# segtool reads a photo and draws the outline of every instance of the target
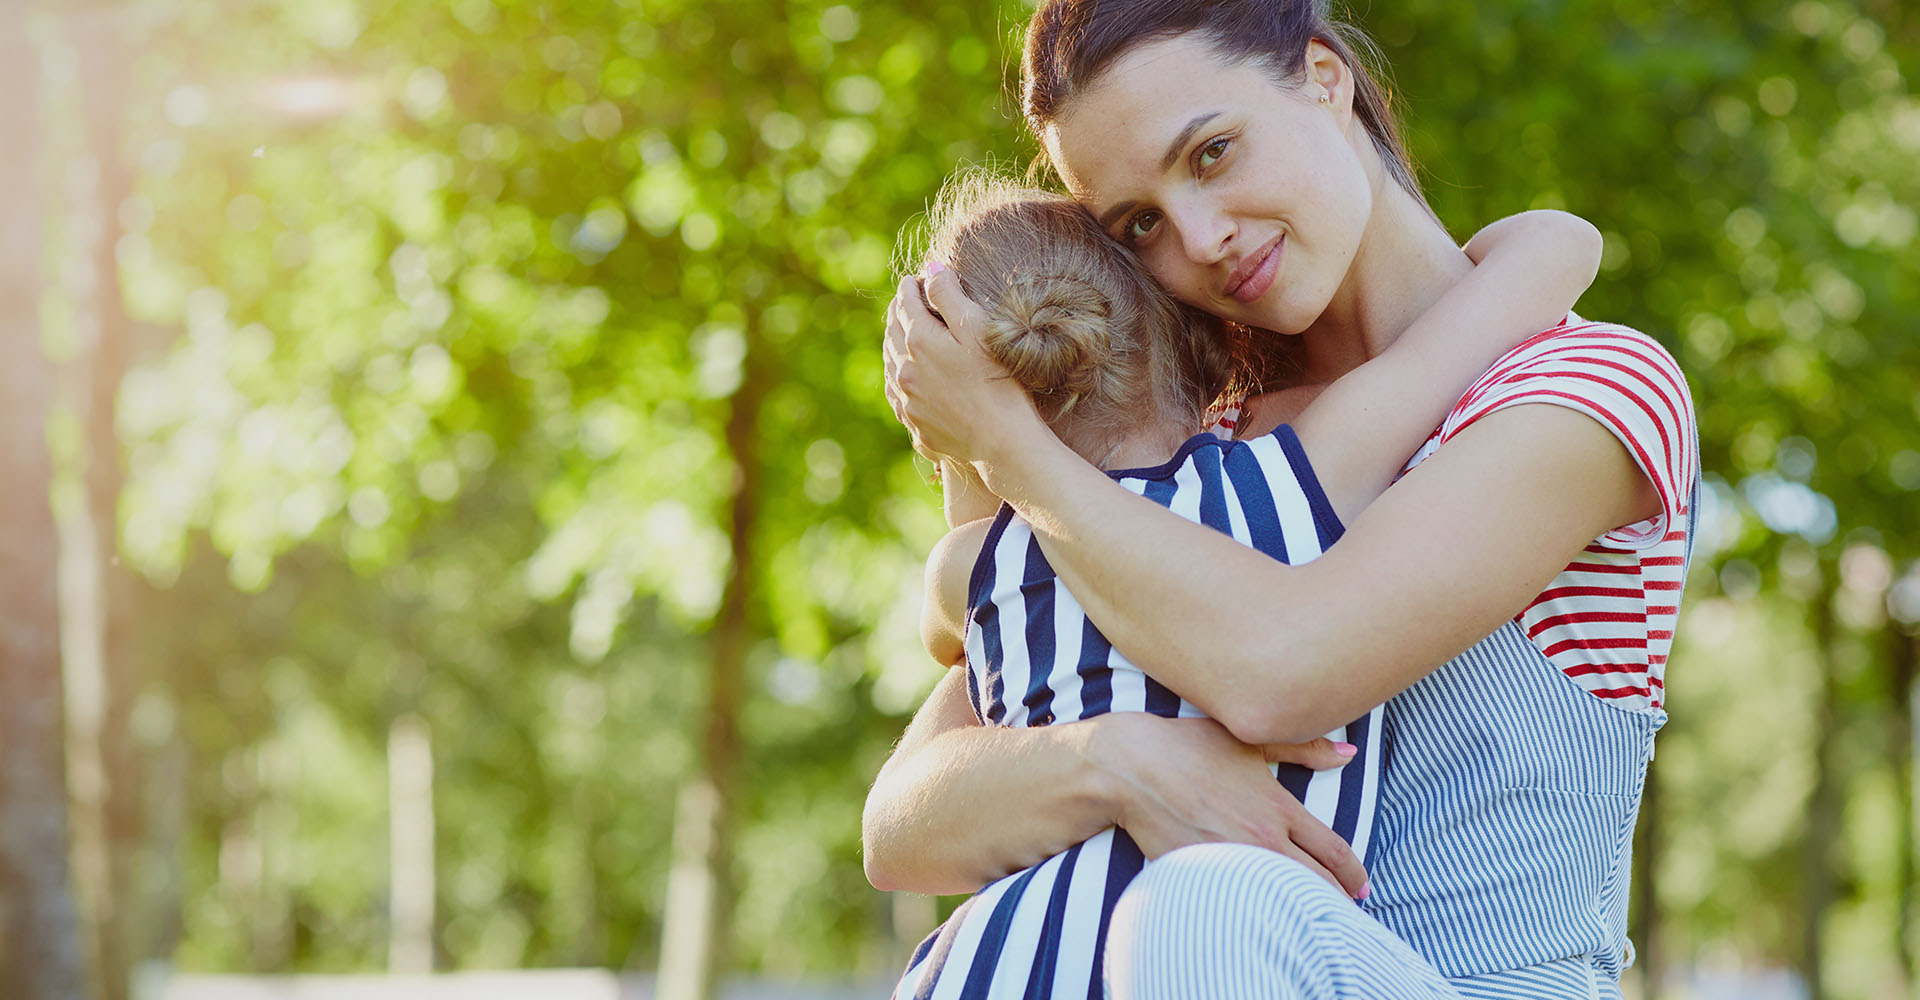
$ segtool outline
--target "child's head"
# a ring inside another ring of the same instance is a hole
[[[1199,431],[1206,408],[1232,387],[1239,371],[1228,335],[1215,319],[1172,300],[1128,251],[1104,234],[1080,206],[1065,196],[1028,188],[987,173],[963,174],[948,183],[933,210],[926,257],[954,269],[966,293],[989,317],[982,345],[1031,395],[1041,415],[1066,444],[1099,465],[1122,436],[1134,430],[1178,425],[1184,434]]]

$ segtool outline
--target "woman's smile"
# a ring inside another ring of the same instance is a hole
[[[1286,237],[1282,234],[1274,237],[1250,254],[1234,267],[1223,291],[1226,297],[1250,304],[1260,299],[1271,286],[1278,272]]]

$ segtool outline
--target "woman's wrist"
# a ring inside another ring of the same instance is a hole
[[[1104,819],[1106,825],[1126,827],[1132,792],[1138,787],[1134,777],[1135,755],[1139,747],[1151,739],[1146,730],[1158,718],[1145,713],[1119,712],[1099,716],[1085,721],[1086,737],[1075,746],[1084,761],[1084,786],[1090,802],[1089,808]]]
[[[1008,415],[980,437],[971,463],[982,482],[993,495],[1009,500],[1029,494],[1028,486],[1041,480],[1049,468],[1056,469],[1061,461],[1085,461],[1060,441],[1031,409],[1022,412]]]

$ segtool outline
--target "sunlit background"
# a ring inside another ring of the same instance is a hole
[[[238,976],[572,968],[601,972],[501,987],[516,995],[700,997],[716,968],[736,996],[876,997],[946,903],[871,890],[858,864],[858,819],[865,788],[937,671],[917,643],[920,562],[941,527],[936,494],[883,403],[878,345],[895,237],[956,164],[1032,157],[1010,103],[1021,3],[756,4],[686,0],[19,0],[0,9],[0,759],[0,995],[193,998]],[[1635,861],[1636,997],[1904,997],[1915,983],[1915,623],[1920,620],[1920,102],[1913,97],[1920,9],[1901,0],[1736,4],[1642,0],[1403,1],[1356,12],[1381,43],[1434,206],[1456,235],[1528,206],[1568,208],[1606,232],[1604,267],[1581,312],[1646,328],[1674,350],[1693,379],[1709,489]]]

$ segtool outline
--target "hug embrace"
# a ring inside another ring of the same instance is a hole
[[[949,183],[934,210],[929,241],[893,300],[886,340],[888,395],[919,449],[940,462],[950,531],[929,557],[923,636],[946,672],[874,784],[863,824],[868,875],[879,888],[973,895],[916,950],[896,997],[1619,997],[1633,831],[1655,733],[1664,721],[1663,676],[1687,564],[1699,477],[1694,413],[1682,372],[1651,337],[1570,311],[1597,271],[1601,241],[1591,225],[1564,213],[1530,212],[1491,224],[1459,247],[1426,206],[1382,91],[1357,55],[1370,45],[1316,0],[1046,0],[1027,26],[1022,107],[1064,194],[976,172]]]

